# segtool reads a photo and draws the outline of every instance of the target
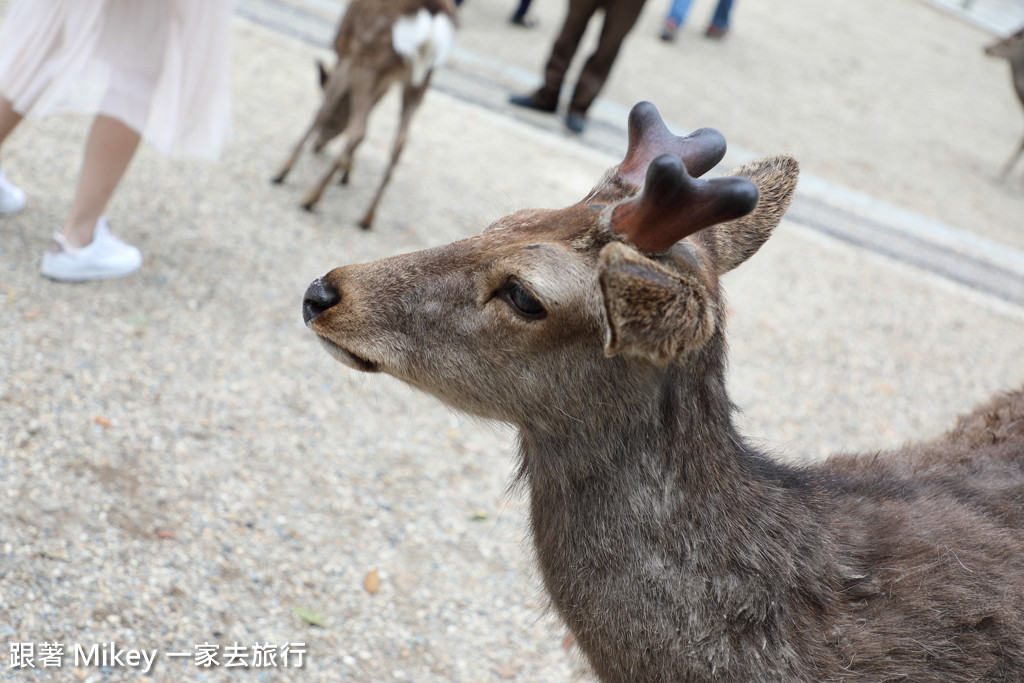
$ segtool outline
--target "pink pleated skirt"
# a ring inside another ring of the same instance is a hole
[[[230,132],[229,27],[234,0],[14,0],[0,27],[0,92],[21,115],[42,116],[61,111],[103,114],[122,120],[159,151],[172,156],[217,158]]]

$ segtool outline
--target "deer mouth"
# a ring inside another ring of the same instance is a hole
[[[372,373],[380,370],[378,363],[364,358],[340,346],[334,342],[318,334],[317,338],[331,356],[340,362],[354,369],[364,372]]]

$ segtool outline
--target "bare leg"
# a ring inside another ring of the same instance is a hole
[[[87,141],[81,173],[73,204],[63,232],[70,246],[83,247],[91,243],[95,225],[124,174],[139,145],[140,135],[119,120],[99,114],[95,119]]]
[[[5,98],[0,97],[0,144],[1,146],[8,136],[17,126],[21,121],[23,117],[13,109],[12,103]]]

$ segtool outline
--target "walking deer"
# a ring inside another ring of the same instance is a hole
[[[1009,60],[1014,86],[1018,97],[1024,107],[1024,26],[1016,33],[985,48],[985,54]],[[1004,166],[1000,174],[1000,179],[1005,179],[1017,161],[1024,152],[1024,137],[1020,145]]]
[[[546,592],[598,676],[604,681],[1024,681],[1024,391],[1002,395],[965,418],[945,437],[890,453],[840,456],[799,467],[776,461],[740,436],[726,385],[725,303],[718,279],[756,253],[780,221],[798,181],[796,161],[779,155],[745,164],[726,177],[701,179],[724,155],[725,139],[711,128],[678,138],[667,129],[653,105],[640,102],[630,113],[628,153],[581,202],[561,210],[525,209],[498,220],[477,236],[432,249],[335,269],[310,284],[303,301],[303,318],[330,354],[352,369],[389,374],[470,414],[514,424],[518,431],[519,477],[528,490],[531,535]]]
[[[342,184],[347,184],[352,167],[354,154],[365,136],[369,113],[394,82],[402,85],[402,106],[399,126],[384,177],[359,225],[366,229],[372,227],[375,211],[405,144],[411,119],[421,104],[435,68],[443,62],[453,46],[457,19],[453,0],[352,0],[342,18],[335,38],[336,66],[330,72],[319,63],[323,100],[310,126],[273,180],[275,184],[283,183],[309,139],[316,135],[314,149],[318,152],[340,133],[345,135],[345,146],[328,171],[300,202],[305,209],[312,210],[339,170]]]

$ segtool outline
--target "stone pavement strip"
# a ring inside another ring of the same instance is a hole
[[[1024,26],[1024,3],[1019,0],[924,0],[962,20],[966,21],[996,35],[1004,36],[1012,33]]]

